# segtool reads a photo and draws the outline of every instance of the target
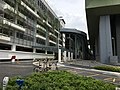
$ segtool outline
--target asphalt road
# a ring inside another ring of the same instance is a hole
[[[18,76],[25,76],[31,74],[33,72],[33,68],[32,61],[26,61],[24,62],[18,62],[14,64],[13,64],[10,62],[3,62],[1,63],[0,61],[0,81],[2,84],[2,81],[5,76],[9,77]]]

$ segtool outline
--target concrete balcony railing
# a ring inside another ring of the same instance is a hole
[[[40,39],[46,40],[46,38],[42,36],[37,34],[36,37],[38,38],[42,38]]]
[[[16,12],[15,9],[6,3],[4,6],[4,10],[7,9],[13,12]]]
[[[3,24],[10,26],[21,31],[25,31],[25,28],[24,28],[13,23],[5,19],[3,20]]]
[[[48,34],[52,36],[55,38],[56,38],[58,37],[51,33]]]
[[[60,33],[60,32],[55,29],[54,28],[55,32]]]
[[[27,19],[25,15],[24,15],[18,11],[17,11],[12,7],[9,5],[5,3],[3,7],[5,11],[6,10],[9,10],[14,13],[19,15],[21,17],[25,19]]]
[[[51,40],[48,41],[51,43],[55,44],[57,43]]]
[[[10,41],[10,37],[0,34],[0,40],[6,41]]]
[[[47,30],[43,27],[37,24],[36,27],[41,29],[45,31]]]
[[[48,23],[48,21],[43,20],[43,24],[44,23],[51,28],[53,27]]]
[[[28,18],[26,16],[19,12],[18,11],[18,15],[26,20]]]
[[[34,11],[22,1],[21,2],[22,7],[23,6],[34,15],[38,18],[40,18],[38,14]]]
[[[62,47],[62,45],[60,44],[58,45]]]
[[[46,23],[51,29],[52,27],[47,21]]]

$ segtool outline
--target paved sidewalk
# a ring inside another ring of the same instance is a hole
[[[10,62],[0,62],[0,85],[2,81],[5,76],[11,77],[16,76],[25,76],[31,74],[33,71],[34,66],[33,65],[31,60],[27,61],[16,62],[13,64]]]
[[[105,65],[110,66],[112,65],[103,64],[94,60],[73,60],[71,61],[65,62],[64,64],[75,66],[86,68],[92,68],[96,66],[104,66]]]
[[[101,70],[91,69],[95,66],[98,66],[105,65],[107,64],[102,64],[98,62],[85,60],[86,61],[81,60],[79,61],[73,61],[65,63],[59,63],[57,64],[58,66],[59,71],[60,70],[64,70],[74,73],[88,77],[90,77],[100,80],[111,83],[118,85],[120,85],[120,73],[116,72],[105,71]],[[39,62],[35,62],[32,64],[37,65],[39,64]]]
[[[68,65],[59,63],[58,65],[62,67],[59,67],[60,70],[64,70],[74,73],[88,77],[90,77],[100,80],[111,83],[118,85],[120,85],[120,73],[116,72],[105,71],[101,70],[92,69],[88,68],[90,69],[86,68],[81,67],[83,68],[71,65]]]

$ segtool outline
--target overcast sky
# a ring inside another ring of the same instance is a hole
[[[86,17],[85,10],[85,0],[46,0],[53,10],[57,15],[58,17],[61,16],[65,19],[66,24],[65,27],[74,28],[78,29],[87,33]]]

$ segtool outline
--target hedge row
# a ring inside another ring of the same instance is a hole
[[[116,72],[120,72],[120,67],[116,66],[98,66],[94,67],[95,69],[108,71]]]
[[[35,73],[29,76],[23,78],[19,77],[15,77],[10,79],[9,84],[8,82],[7,90],[18,90],[18,86],[15,81],[16,81],[17,78],[22,79],[26,80],[25,81],[24,84],[22,88],[22,90],[115,90],[115,85],[114,85],[97,80],[94,79],[89,77],[85,77],[69,73],[70,72],[62,71],[50,71],[52,72],[40,73]]]

